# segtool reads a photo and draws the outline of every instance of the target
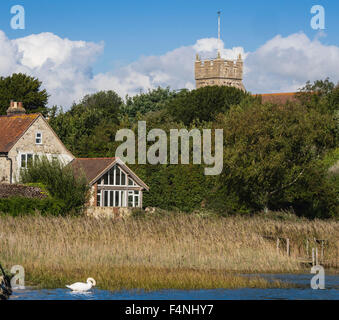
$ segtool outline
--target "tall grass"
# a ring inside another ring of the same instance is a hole
[[[161,218],[157,217],[140,219],[131,218],[124,220],[98,220],[86,217],[56,217],[26,216],[14,218],[7,216],[0,217],[0,260],[9,268],[16,263],[25,267],[27,279],[32,283],[44,287],[57,287],[92,276],[96,279],[100,287],[112,290],[138,288],[150,289],[171,288],[212,288],[263,287],[272,285],[259,278],[240,277],[240,273],[293,272],[302,272],[302,267],[296,257],[302,254],[303,240],[314,237],[328,239],[332,243],[338,243],[339,235],[339,222],[331,221],[309,221],[305,220],[281,221],[265,217],[247,218],[243,217],[213,218],[205,218],[194,215],[166,215]],[[283,251],[277,252],[274,241],[265,240],[263,235],[289,237],[292,245],[291,257],[286,256]],[[333,248],[327,253],[334,256],[336,252]]]

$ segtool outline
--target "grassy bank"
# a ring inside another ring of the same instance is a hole
[[[302,272],[302,267],[296,258],[305,251],[304,240],[308,238],[328,239],[332,243],[337,243],[339,239],[339,221],[312,221],[293,219],[282,221],[262,216],[249,218],[241,217],[204,217],[193,215],[165,215],[160,218],[156,216],[152,218],[132,218],[117,221],[92,219],[83,217],[48,217],[34,216],[14,217],[4,216],[0,217],[0,261],[8,268],[17,264],[24,266],[26,273],[26,282],[43,287],[62,287],[67,283],[86,280],[88,276],[95,278],[100,288],[113,290],[139,288],[147,289],[176,288],[181,289],[285,286],[280,283],[272,284],[258,277],[251,278],[240,276],[241,273]],[[263,236],[280,237],[289,237],[291,244],[291,256],[287,257],[283,251],[277,252],[275,242],[267,239]],[[326,252],[330,259],[336,259],[337,250],[331,245]]]

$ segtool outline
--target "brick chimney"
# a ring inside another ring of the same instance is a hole
[[[8,116],[13,115],[22,114],[26,114],[26,110],[23,107],[23,103],[21,102],[16,102],[12,100],[11,99],[10,106],[7,110],[7,114]]]

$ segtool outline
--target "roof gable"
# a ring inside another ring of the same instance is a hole
[[[25,133],[29,128],[42,114],[19,114],[21,115],[0,116],[0,153],[8,153],[15,144]]]
[[[94,179],[98,176],[104,173],[105,169],[109,167],[111,164],[115,162],[115,158],[75,158],[71,163],[71,165],[74,171],[75,175],[79,177],[83,174],[84,174],[89,184],[90,182],[90,185]]]
[[[92,185],[116,164],[120,165],[123,170],[130,175],[132,179],[142,187],[149,190],[149,187],[125,164],[118,158],[77,158],[72,161],[70,165],[71,165],[75,173],[75,175],[79,176],[82,174],[84,174],[89,184]]]

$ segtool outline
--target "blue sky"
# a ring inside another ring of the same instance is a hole
[[[278,35],[285,38],[295,34],[302,33],[311,41],[318,38],[322,45],[339,47],[339,39],[338,35],[339,25],[339,1],[327,0],[319,0],[315,1],[303,0],[294,1],[288,0],[275,1],[259,0],[244,0],[240,2],[233,0],[214,1],[186,0],[157,1],[151,0],[142,1],[74,0],[0,0],[0,29],[5,35],[8,40],[22,39],[31,35],[48,32],[60,38],[104,45],[93,57],[86,67],[82,66],[92,76],[100,73],[115,72],[120,73],[123,67],[132,65],[144,57],[156,56],[161,57],[178,48],[192,46],[200,39],[216,37],[217,33],[217,11],[222,9],[222,38],[225,44],[225,48],[242,47],[245,52],[254,52]],[[310,10],[313,5],[322,5],[326,11],[326,29],[320,38],[319,32],[312,29],[309,23],[312,17]],[[18,4],[24,6],[26,14],[26,30],[12,30],[10,26],[11,15],[10,8]],[[267,89],[281,91],[285,86]]]

